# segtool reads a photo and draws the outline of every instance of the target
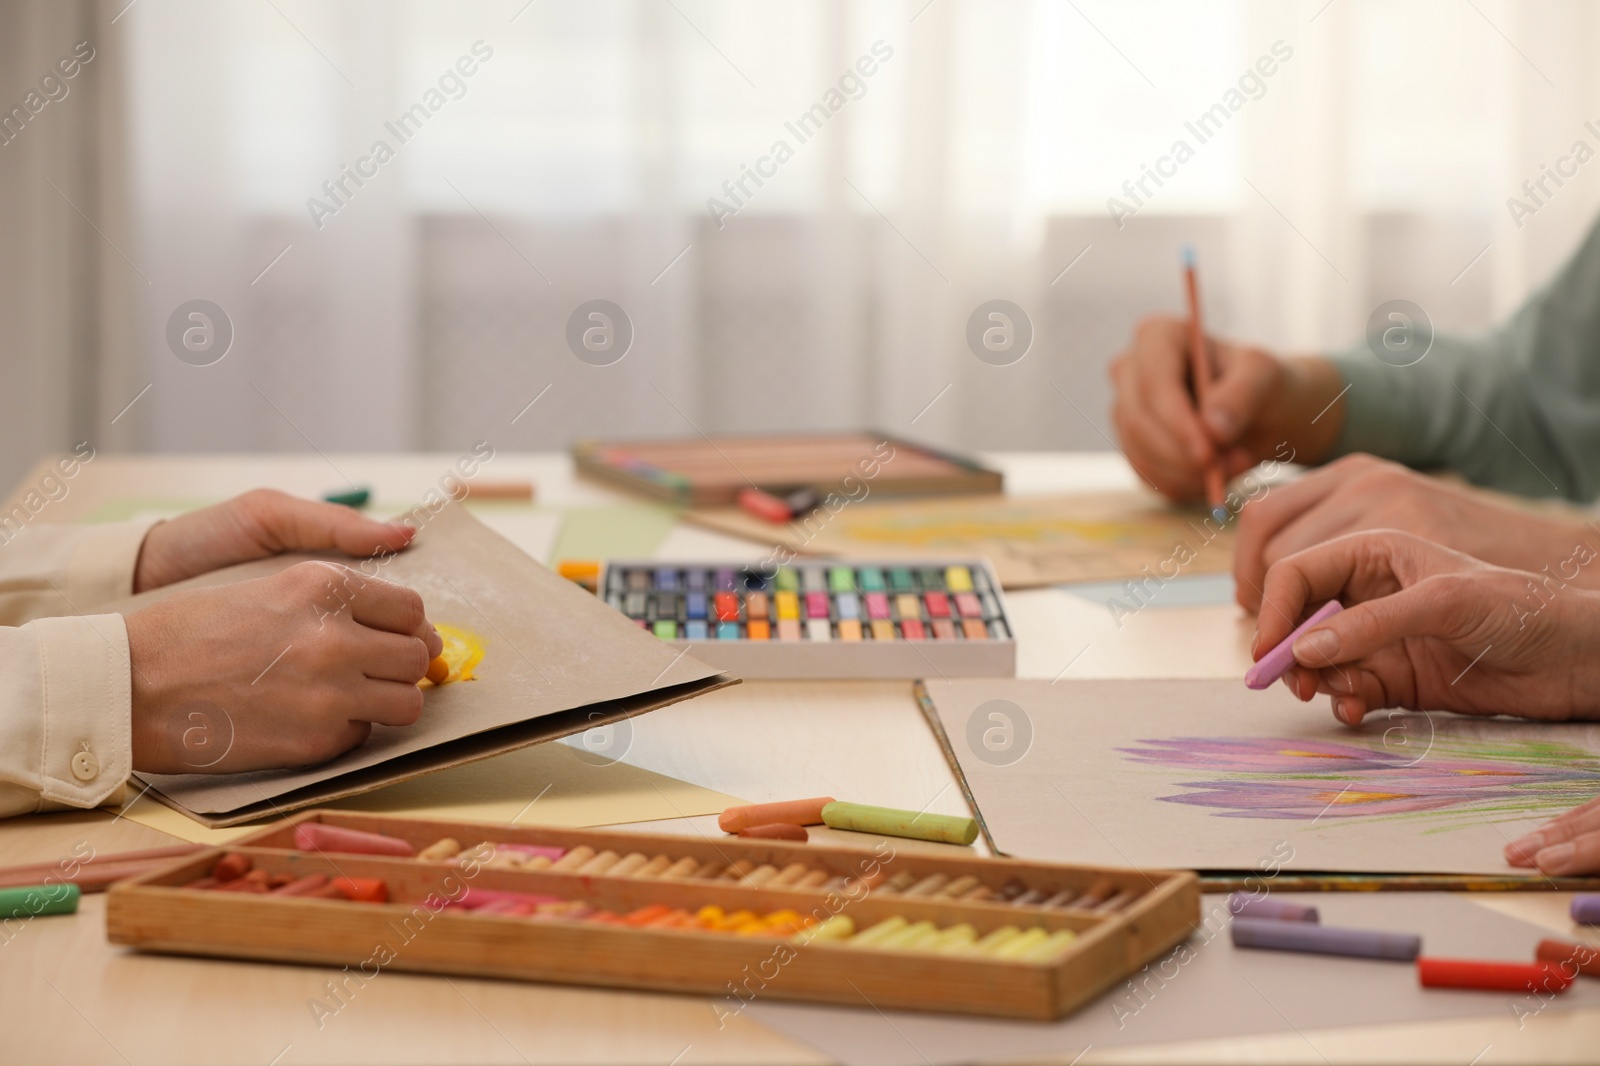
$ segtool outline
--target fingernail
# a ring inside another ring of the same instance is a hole
[[[1542,870],[1560,869],[1565,867],[1571,860],[1575,853],[1575,845],[1569,842],[1564,842],[1539,850],[1535,857],[1537,866]]]
[[[1340,641],[1337,633],[1329,629],[1317,629],[1302,636],[1292,647],[1295,658],[1306,665],[1321,666],[1331,662],[1340,649]]]
[[[1215,435],[1224,440],[1231,440],[1235,433],[1237,426],[1235,419],[1228,413],[1219,409],[1212,408],[1206,410],[1203,415],[1205,421]]]
[[[1525,835],[1511,842],[1507,847],[1507,851],[1516,851],[1530,856],[1539,851],[1543,843],[1543,834],[1536,831]]]

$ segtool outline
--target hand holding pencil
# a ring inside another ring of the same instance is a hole
[[[1229,480],[1267,459],[1316,463],[1331,450],[1342,424],[1343,412],[1338,403],[1343,384],[1333,363],[1321,357],[1283,358],[1257,346],[1235,343],[1204,333],[1203,313],[1183,316],[1152,315],[1142,319],[1128,348],[1115,357],[1110,368],[1115,393],[1111,412],[1122,450],[1140,477],[1160,493],[1178,502],[1220,502],[1216,479]],[[1201,311],[1201,293],[1196,282],[1192,307]]]

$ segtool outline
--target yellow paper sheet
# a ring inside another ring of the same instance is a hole
[[[326,805],[333,808],[409,817],[578,828],[706,815],[746,801],[621,762],[597,763],[565,743],[555,741],[449,769]],[[146,795],[123,808],[128,819],[186,841],[219,847],[259,830],[264,823],[212,830]]]
[[[784,525],[769,524],[738,508],[697,508],[684,512],[685,521],[771,546],[784,546],[796,552],[858,559],[986,557],[1004,588],[1013,589],[1074,582],[1176,577],[1180,574],[1225,573],[1231,568],[1233,527],[1220,527],[1198,509],[1178,510],[1165,505],[1151,493],[1139,491],[1046,496],[965,496],[863,502],[830,512],[826,506]]]

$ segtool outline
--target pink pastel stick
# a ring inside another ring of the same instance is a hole
[[[1259,660],[1246,672],[1245,681],[1248,687],[1254,690],[1265,689],[1281,678],[1295,663],[1292,646],[1306,632],[1340,612],[1342,608],[1338,601],[1333,600],[1322,606],[1287,637]]]
[[[565,848],[553,846],[528,845],[509,843],[497,843],[493,845],[496,850],[511,851],[528,855],[532,857],[543,856],[554,861],[563,857],[566,852]]]
[[[472,886],[456,903],[465,910],[475,910],[493,903],[497,909],[507,904],[518,905],[525,905],[531,908],[544,903],[563,902],[563,897],[546,894],[535,894],[487,889]]]

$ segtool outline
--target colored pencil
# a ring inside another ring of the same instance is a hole
[[[1185,248],[1183,254],[1185,286],[1189,312],[1191,376],[1197,412],[1204,409],[1211,381],[1211,370],[1203,324],[1194,249],[1190,246]],[[1204,472],[1207,505],[1219,522],[1225,522],[1228,516],[1224,506],[1225,482],[1221,455],[1215,456]]]
[[[205,846],[197,844],[183,844],[119,853],[99,854],[77,863],[78,869],[70,875],[64,873],[63,867],[72,865],[73,858],[0,868],[0,887],[30,886],[45,883],[76,883],[82,892],[102,891],[114,882],[170,864],[174,860],[203,850]]]

